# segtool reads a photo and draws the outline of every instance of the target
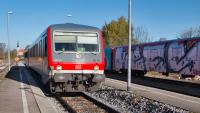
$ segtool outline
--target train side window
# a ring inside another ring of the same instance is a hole
[[[38,44],[36,44],[36,58],[38,55]]]
[[[41,46],[40,45],[40,40],[38,43],[38,55],[40,58],[40,52],[41,54],[40,50]]]
[[[41,40],[41,57],[43,57],[43,42],[42,44],[43,40]]]
[[[42,48],[44,49],[42,49],[43,53],[43,57],[45,57],[45,37],[42,42],[43,44]]]
[[[40,40],[38,43],[38,58],[40,55]]]
[[[44,49],[45,51],[44,50],[45,54],[45,58],[47,55],[47,35],[45,38],[44,44],[45,42],[44,46],[45,45]]]
[[[41,41],[41,57],[43,57],[43,38]]]
[[[35,46],[35,57],[37,57],[37,51],[38,53],[37,47],[37,43]]]
[[[34,47],[34,57],[36,57],[36,52],[37,54],[36,48],[36,44]]]
[[[33,56],[33,46],[31,49],[31,53],[30,54],[32,58]]]
[[[35,46],[33,46],[33,57],[35,57]]]
[[[39,57],[39,43],[38,41],[37,48],[37,57]]]
[[[40,40],[40,57],[42,57],[42,40]]]
[[[33,46],[33,58],[35,55],[35,46]]]
[[[38,41],[37,48],[37,57],[39,57],[40,50],[39,49],[39,43]]]
[[[40,40],[37,45],[38,45],[38,58],[40,55]]]

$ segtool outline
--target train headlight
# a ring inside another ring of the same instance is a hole
[[[99,66],[94,66],[94,70],[96,71],[99,70]]]
[[[57,68],[58,71],[62,70],[62,66],[58,65]]]

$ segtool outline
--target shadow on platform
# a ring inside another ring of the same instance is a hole
[[[48,89],[47,85],[43,84],[40,80],[41,76],[37,73],[30,69],[28,69],[24,66],[13,66],[10,71],[9,71],[5,77],[5,79],[10,79],[18,82],[22,82],[27,85],[30,85],[35,87],[39,87],[45,95],[46,96],[51,96],[51,95]],[[29,82],[27,77],[30,77],[28,76],[32,76],[32,77],[35,81],[37,84],[38,85],[31,83],[33,82]],[[23,88],[26,92],[33,93],[32,90],[28,90],[31,88],[25,88],[27,87]],[[21,80],[20,76],[20,72],[22,77],[23,80]],[[26,69],[29,73],[29,74],[25,72]],[[38,95],[37,93],[36,95]]]

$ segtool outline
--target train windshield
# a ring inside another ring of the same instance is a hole
[[[75,33],[59,32],[55,32],[54,35],[55,51],[60,52],[58,51],[69,52],[99,52],[99,39],[97,34],[95,33]]]

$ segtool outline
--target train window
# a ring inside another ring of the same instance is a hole
[[[38,42],[38,56],[40,56],[40,42]]]
[[[99,42],[98,35],[95,33],[75,33],[59,32],[55,32],[54,35],[55,51],[59,51],[74,52],[99,52]]]
[[[74,36],[57,36],[57,34],[54,38],[55,46],[55,50],[58,51],[73,51],[71,52],[76,51],[76,37]]]
[[[40,44],[40,40],[38,43],[38,56],[40,56],[40,47],[41,49]]]
[[[44,40],[42,38],[41,43],[41,57],[44,57]]]
[[[32,58],[33,55],[33,51],[31,47],[31,54],[30,52]]]
[[[30,54],[32,58],[33,55],[33,51],[31,47],[31,53]]]
[[[35,57],[36,50],[34,45],[33,52],[33,57]]]
[[[33,46],[33,51],[32,49],[33,53],[33,58],[35,55],[35,46]]]
[[[44,43],[45,49],[44,54],[45,52],[45,58],[47,55],[47,35],[44,40],[45,45]]]
[[[33,55],[35,58],[36,54],[36,44],[34,47],[34,53]]]
[[[38,41],[37,48],[37,57],[39,57],[40,50],[39,46],[39,42]]]
[[[36,44],[36,49],[35,47],[36,51],[36,58],[38,55],[38,44]]]
[[[78,41],[77,39],[78,47],[78,51],[83,52],[98,52],[98,41],[97,37],[88,37],[78,36]]]
[[[34,58],[36,55],[36,44],[34,47]]]
[[[42,57],[42,40],[40,40],[40,57]]]
[[[35,58],[36,54],[36,46],[34,46],[34,55],[33,55]]]

